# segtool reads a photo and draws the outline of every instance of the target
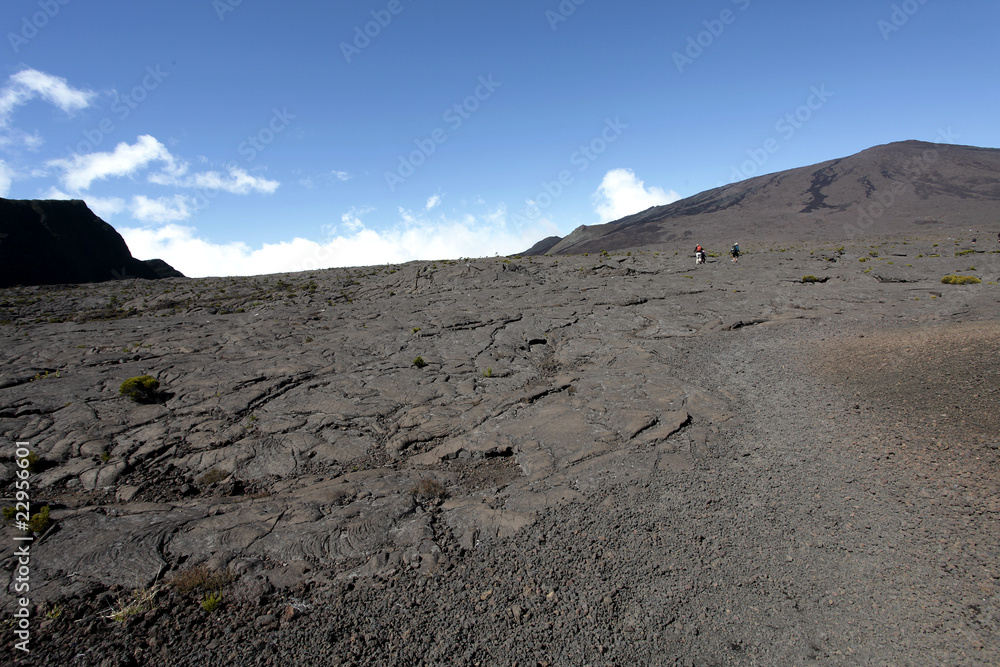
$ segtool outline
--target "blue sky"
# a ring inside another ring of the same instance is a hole
[[[274,3],[263,0],[5,0],[0,7],[0,196],[12,198],[82,198],[125,237],[135,257],[164,259],[189,276],[236,275],[514,253],[551,234],[566,235],[579,225],[608,221],[742,178],[820,162],[893,141],[911,139],[1000,147],[998,66],[1000,5],[993,0],[937,0],[808,2],[745,0],[698,2],[571,0],[460,2],[385,0]]]

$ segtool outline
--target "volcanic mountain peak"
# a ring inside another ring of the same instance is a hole
[[[711,243],[731,243],[733,238],[782,239],[852,238],[859,235],[881,235],[914,232],[924,225],[947,229],[975,228],[995,221],[1000,210],[1000,149],[938,144],[910,140],[872,147],[857,154],[791,170],[759,176],[706,191],[668,205],[657,206],[613,222],[581,226],[565,238],[549,237],[524,254],[570,254],[670,244],[688,238]]]

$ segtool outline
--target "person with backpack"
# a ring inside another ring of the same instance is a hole
[[[736,263],[740,254],[739,244],[738,243],[734,243],[731,249],[732,261]]]
[[[699,243],[696,247],[695,256],[696,254],[696,264],[701,264],[705,263],[705,253],[701,245]]]

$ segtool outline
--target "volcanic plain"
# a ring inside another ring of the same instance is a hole
[[[1000,326],[1000,243],[929,235],[832,242],[745,244],[738,264],[714,247],[706,265],[695,266],[692,246],[558,256],[479,258],[235,278],[137,280],[0,289],[0,472],[6,508],[16,506],[17,443],[31,451],[30,514],[48,506],[49,526],[39,519],[30,557],[30,653],[15,648],[19,531],[10,519],[0,535],[3,623],[2,663],[30,665],[583,665],[1000,664]],[[119,393],[123,381],[147,375],[159,383],[138,402]],[[976,277],[977,284],[943,284],[952,275]]]

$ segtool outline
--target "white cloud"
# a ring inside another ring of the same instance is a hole
[[[121,212],[125,207],[125,200],[117,197],[103,197],[87,196],[85,202],[90,209],[99,217],[105,220]],[[69,194],[52,186],[44,195],[44,198],[64,200],[79,199],[80,197]]]
[[[341,216],[341,220],[348,231],[355,232],[364,228],[364,223],[360,217],[375,210],[373,207],[363,207],[360,209],[352,207],[352,209]],[[331,235],[336,234],[336,226],[328,228]],[[328,231],[325,227],[324,231]]]
[[[187,167],[185,166],[150,175],[149,181],[154,184],[209,190],[219,190],[235,194],[248,194],[255,191],[260,193],[269,194],[275,192],[280,185],[279,181],[270,180],[260,177],[253,176],[241,168],[233,166],[228,167],[228,174],[224,175],[217,171],[209,171],[185,176]]]
[[[72,88],[65,79],[29,68],[10,76],[7,85],[0,91],[0,127],[5,127],[9,121],[9,117],[15,108],[27,103],[36,97],[40,97],[67,113],[71,113],[89,106],[96,93],[88,91]]]
[[[430,210],[438,206],[441,202],[441,197],[436,194],[428,198],[426,205],[426,210]]]
[[[0,197],[7,197],[9,193],[15,174],[14,172],[4,161],[0,160]]]
[[[138,137],[135,144],[119,143],[112,152],[100,152],[83,155],[75,154],[70,158],[51,161],[47,164],[65,170],[62,179],[65,186],[73,190],[87,190],[95,180],[100,180],[113,176],[118,177],[131,174],[154,162],[165,162],[170,170],[179,169],[175,160],[166,147],[152,136],[143,135]]]
[[[442,218],[431,220],[418,217],[409,211],[401,211],[402,221],[389,229],[380,231],[367,228],[359,217],[371,209],[353,210],[341,217],[348,229],[321,242],[300,238],[253,248],[242,242],[218,244],[201,238],[194,227],[168,224],[155,228],[128,228],[119,230],[134,256],[144,259],[160,257],[186,275],[193,277],[208,276],[255,275],[334,267],[375,265],[419,260],[490,256],[523,251],[542,238],[557,233],[549,221],[539,221],[529,228],[509,229],[506,224],[506,210],[502,206],[478,216],[467,215],[455,220]]]
[[[195,200],[181,195],[153,199],[140,195],[134,197],[130,208],[133,218],[144,222],[159,223],[170,223],[185,220],[190,217],[195,206]]]
[[[343,171],[333,171],[332,174],[338,179],[342,181],[346,181],[353,177],[350,173]]]
[[[593,196],[596,211],[603,222],[613,221],[642,211],[654,206],[672,203],[681,198],[674,190],[667,192],[657,187],[646,188],[643,181],[639,180],[631,169],[614,169],[606,173],[597,191]]]
[[[86,203],[91,210],[100,217],[105,220],[119,213],[125,209],[126,203],[124,199],[116,197],[87,197]]]
[[[156,163],[162,164],[162,169],[148,176],[148,182],[158,185],[209,190],[218,190],[242,195],[254,192],[272,194],[279,186],[280,182],[255,176],[236,166],[230,166],[225,174],[215,171],[188,174],[189,165],[172,155],[166,146],[150,135],[140,135],[135,144],[119,143],[112,152],[97,152],[84,155],[75,154],[70,158],[50,161],[47,165],[63,169],[62,183],[69,189],[79,191],[88,189],[95,180],[131,175]]]

